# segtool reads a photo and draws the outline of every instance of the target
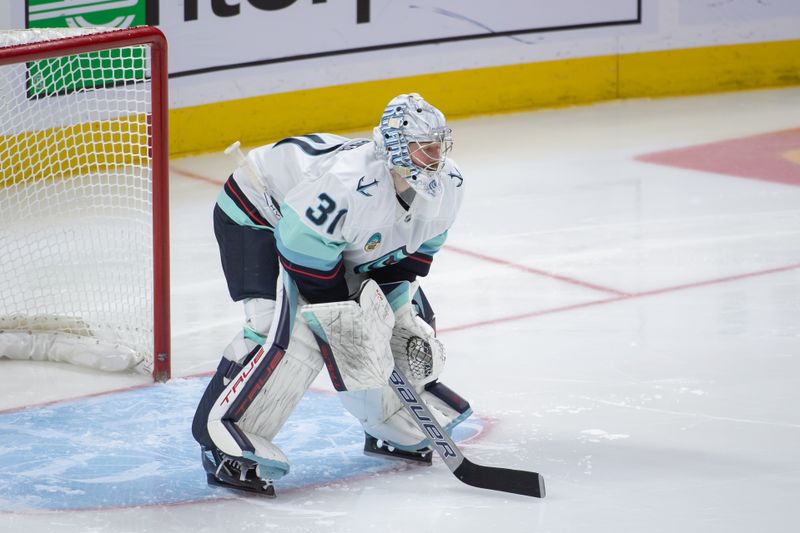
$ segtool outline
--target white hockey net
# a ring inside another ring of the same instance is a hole
[[[154,349],[154,192],[151,61],[149,45],[121,46],[107,42],[109,49],[73,55],[68,49],[51,58],[0,65],[0,293],[0,357],[64,361],[105,370],[135,369],[153,373]],[[96,29],[55,29],[0,32],[0,49],[31,50],[21,45],[67,38],[115,33]]]

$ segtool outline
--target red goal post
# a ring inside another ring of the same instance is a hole
[[[123,347],[137,359],[128,365],[151,372],[155,380],[164,381],[170,378],[170,341],[167,89],[167,42],[161,30],[147,26],[127,29],[50,29],[10,31],[0,42],[0,70],[0,86],[0,96],[5,102],[0,120],[0,235],[5,261],[0,261],[0,334],[6,334],[5,352],[1,356],[74,362],[66,352],[73,351],[78,364],[117,371],[120,365],[85,355],[100,346]],[[133,235],[149,233],[149,239]]]

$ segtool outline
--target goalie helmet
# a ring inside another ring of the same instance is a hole
[[[395,171],[419,194],[429,200],[435,200],[439,197],[440,181],[440,173],[444,166],[447,155],[452,148],[451,130],[447,127],[444,115],[437,109],[424,100],[418,93],[400,94],[392,99],[386,107],[379,124],[374,130],[374,139],[379,157],[385,160],[389,169]]]

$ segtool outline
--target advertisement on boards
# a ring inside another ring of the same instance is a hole
[[[133,0],[26,0],[26,27],[82,27],[99,26],[128,27],[145,24],[158,25],[170,41],[170,75],[174,77],[325,57],[350,55],[375,51],[488,39],[517,38],[534,33],[591,28],[639,23],[641,15],[641,0],[561,0],[557,3],[547,0],[497,0],[493,2],[454,0],[419,0],[409,3],[386,0],[188,0],[181,1]]]
[[[388,0],[186,0],[183,4],[162,2],[161,24],[177,47],[172,73],[178,76],[251,66],[394,49],[401,50],[412,46],[433,45],[483,39],[513,38],[537,32],[636,23],[639,18],[639,0],[561,0],[555,3],[550,0],[498,0],[493,2],[454,0],[421,0],[411,3]]]
[[[28,68],[27,92],[29,99],[67,93],[80,89],[92,88],[124,83],[144,76],[144,65],[146,52],[143,48],[135,48],[85,54],[86,64],[79,69],[68,67],[69,59],[60,58],[43,60],[29,63]],[[83,28],[101,26],[126,28],[157,23],[157,2],[145,0],[27,0],[25,4],[26,28]]]

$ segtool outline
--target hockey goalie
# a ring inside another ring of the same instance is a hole
[[[223,186],[214,209],[214,227],[229,292],[234,301],[244,302],[245,323],[226,348],[217,369],[198,406],[191,430],[199,443],[209,483],[275,496],[274,481],[289,473],[289,459],[272,441],[317,375],[325,367],[345,408],[361,422],[366,436],[365,452],[430,463],[432,446],[387,382],[395,366],[402,371],[442,427],[449,432],[471,414],[469,403],[438,381],[445,361],[445,348],[435,336],[433,311],[417,280],[430,271],[433,257],[440,249],[460,207],[464,186],[462,175],[448,155],[452,146],[451,133],[441,112],[415,93],[398,95],[387,104],[371,139],[351,139],[330,134],[314,134],[292,137],[250,151]]]

